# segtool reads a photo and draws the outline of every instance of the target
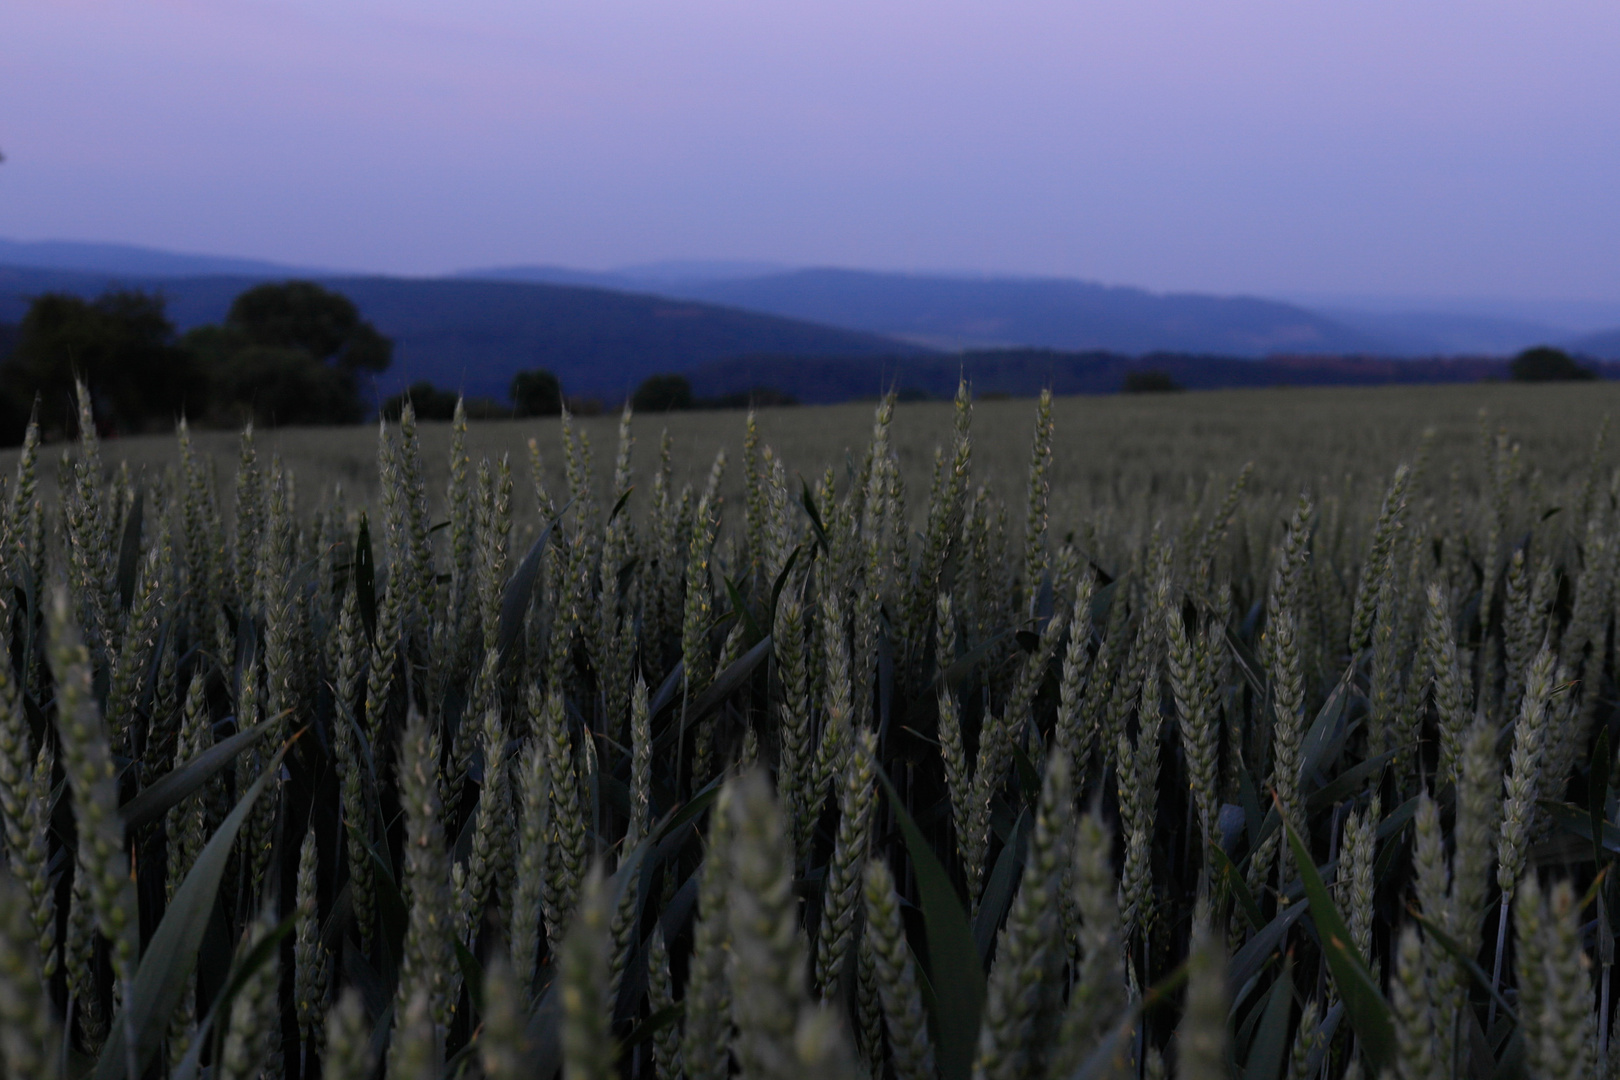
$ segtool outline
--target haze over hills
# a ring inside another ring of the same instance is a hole
[[[1021,345],[1073,350],[1102,349],[1131,354],[1156,350],[1258,356],[1279,351],[1337,353],[1381,351],[1381,343],[1293,305],[1252,298],[1153,293],[1145,290],[1058,279],[980,278],[890,274],[836,269],[813,269],[739,280],[711,282],[681,289],[680,296],[914,339],[949,348]]]
[[[684,289],[713,283],[755,278],[784,272],[791,268],[768,262],[729,260],[669,260],[628,266],[606,271],[594,271],[551,265],[522,265],[462,270],[448,276],[456,278],[589,286],[637,292],[650,292],[677,295]]]
[[[1306,301],[1151,292],[1064,279],[832,270],[758,270],[759,264],[688,262],[585,272],[553,266],[520,266],[464,272],[457,276],[580,284],[685,297],[893,335],[947,349],[1006,346],[1069,349],[1102,348],[1125,352],[1178,350],[1253,357],[1277,352],[1354,353],[1383,356],[1510,355],[1532,345],[1570,341],[1583,331],[1620,324],[1620,304],[1317,297]]]
[[[310,275],[333,272],[254,259],[172,252],[136,245],[66,241],[23,242],[0,239],[0,265],[5,266],[146,277],[194,276],[215,274],[261,276]]]
[[[756,385],[773,385],[809,401],[878,391],[886,371],[927,370],[930,387],[956,359],[925,360],[941,351],[1000,349],[998,365],[977,364],[1020,387],[1042,369],[1061,383],[1096,388],[1120,375],[1127,357],[1174,354],[1178,372],[1189,363],[1227,382],[1300,381],[1300,370],[1229,372],[1225,364],[1273,356],[1502,357],[1533,344],[1561,343],[1586,356],[1620,359],[1620,330],[1580,334],[1620,324],[1620,304],[1459,301],[1409,307],[1388,298],[1352,298],[1342,304],[1154,292],[1060,279],[785,268],[760,262],[671,261],[593,272],[546,265],[491,268],[436,279],[347,275],[256,260],[174,253],[134,245],[0,241],[0,339],[26,308],[27,297],[53,289],[91,296],[112,285],[159,289],[181,329],[220,319],[236,294],[257,282],[303,275],[350,294],[368,318],[397,342],[396,365],[375,387],[386,395],[419,378],[501,400],[515,371],[544,366],[559,374],[568,393],[616,400],[650,373],[692,372],[700,394],[730,393]],[[1332,373],[1332,381],[1388,380],[1395,376],[1377,363]],[[1475,369],[1452,366],[1428,374],[1449,379]],[[1205,384],[1195,372],[1183,385]]]
[[[1346,325],[1389,342],[1405,355],[1510,355],[1530,346],[1550,344],[1580,352],[1584,337],[1620,327],[1620,302],[1589,299],[1546,299],[1500,296],[1425,296],[1362,294],[1291,294],[1281,298],[1330,317]]]
[[[578,279],[621,288],[654,288],[663,294],[898,337],[944,349],[1009,346],[1110,350],[1131,353],[1159,350],[1259,356],[1278,351],[1345,353],[1389,351],[1384,343],[1293,305],[1250,298],[1158,293],[1070,280],[903,274],[833,269],[807,269],[749,276],[715,273],[656,281],[628,270]],[[566,272],[548,266],[489,272],[529,280],[562,280]]]
[[[1479,356],[1507,356],[1534,345],[1563,342],[1572,336],[1569,328],[1529,319],[1462,314],[1443,311],[1405,310],[1385,312],[1333,307],[1316,309],[1344,326],[1382,342],[1397,355],[1416,356],[1464,355]]]
[[[1571,348],[1579,354],[1605,360],[1620,361],[1620,328],[1580,337],[1571,343]]]

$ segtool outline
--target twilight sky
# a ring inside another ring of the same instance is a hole
[[[600,268],[661,259],[755,259],[794,264],[1065,275],[1165,289],[1620,300],[1620,4],[1607,0],[269,0],[0,0],[0,237],[115,241],[352,269],[423,273],[517,262]]]

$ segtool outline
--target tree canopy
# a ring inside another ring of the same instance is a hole
[[[235,298],[222,324],[196,328],[186,335],[185,344],[201,361],[211,380],[210,416],[220,423],[236,423],[249,418],[260,424],[339,424],[360,421],[366,412],[360,393],[361,374],[385,371],[391,362],[392,343],[368,323],[349,298],[310,281],[293,281],[255,286]]]
[[[520,417],[535,417],[560,415],[563,403],[563,397],[559,379],[551,372],[542,368],[520,372],[513,378],[509,393],[516,415]]]
[[[436,421],[453,419],[456,404],[460,398],[455,392],[440,389],[430,382],[425,380],[412,383],[408,389],[387,399],[382,406],[382,414],[386,419],[397,420],[402,413],[404,404],[408,401],[412,404],[417,420]]]
[[[694,396],[690,383],[685,376],[678,374],[655,374],[644,380],[637,388],[632,397],[632,407],[639,412],[661,412],[685,410],[694,408]]]
[[[0,335],[0,442],[17,443],[36,400],[47,433],[76,430],[75,380],[83,380],[90,391],[96,422],[104,431],[126,433],[168,429],[183,414],[195,422],[233,426],[249,419],[262,424],[323,424],[356,422],[367,414],[359,386],[360,375],[388,368],[392,346],[344,296],[308,281],[254,286],[235,299],[223,324],[200,326],[179,338],[159,292],[115,289],[93,299],[55,292],[33,297],[21,323]]]
[[[1124,393],[1159,393],[1180,391],[1184,388],[1168,373],[1160,370],[1144,370],[1125,372],[1120,389]]]
[[[1514,358],[1509,368],[1514,381],[1533,382],[1594,380],[1597,376],[1594,371],[1580,364],[1563,350],[1547,346],[1538,346],[1523,351]]]
[[[281,283],[260,285],[243,292],[233,301],[225,320],[225,328],[239,332],[253,344],[303,351],[315,359],[352,374],[384,371],[391,365],[392,343],[361,317],[352,300],[311,281],[294,280]]]
[[[114,289],[93,300],[56,292],[35,297],[17,330],[15,347],[0,371],[0,383],[11,403],[9,411],[25,419],[32,402],[39,400],[42,424],[48,429],[70,430],[75,424],[74,379],[83,378],[92,391],[98,422],[111,430],[134,432],[169,426],[183,413],[198,408],[207,396],[206,378],[191,354],[179,346],[161,294]]]

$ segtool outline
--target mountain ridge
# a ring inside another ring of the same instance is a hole
[[[0,265],[97,274],[116,274],[137,277],[166,277],[220,275],[240,275],[303,276],[334,273],[329,269],[311,268],[258,259],[176,252],[132,244],[67,241],[17,241],[0,238]]]
[[[1128,286],[1111,286],[1063,278],[906,274],[814,267],[752,277],[664,283],[658,290],[666,295],[887,335],[943,348],[1019,346],[1137,352],[1172,350],[1258,357],[1278,350],[1336,353],[1379,351],[1381,342],[1292,304],[1250,297],[1226,297],[1193,293],[1157,293]],[[560,273],[557,268],[509,269],[513,276],[529,273],[537,278]]]

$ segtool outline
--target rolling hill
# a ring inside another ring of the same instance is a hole
[[[0,239],[0,266],[148,277],[215,275],[306,275],[330,272],[254,259],[173,252],[136,245],[66,241],[40,241],[28,242]]]
[[[1386,343],[1393,355],[1416,356],[1510,356],[1530,346],[1560,343],[1572,337],[1569,329],[1538,320],[1417,309],[1383,312],[1326,307],[1317,310],[1348,328]]]
[[[460,277],[584,285],[702,299],[920,340],[953,349],[994,345],[1064,348],[1106,347],[1121,351],[1194,347],[1234,355],[1270,354],[1277,346],[1311,352],[1352,350],[1381,357],[1508,356],[1533,345],[1564,343],[1577,334],[1580,317],[1595,329],[1606,322],[1593,311],[1484,302],[1398,301],[1324,297],[1272,300],[1185,294],[1160,294],[1059,279],[979,278],[820,270],[788,271],[750,263],[677,262],[591,272],[541,264],[466,271]]]
[[[965,371],[983,393],[1027,394],[1047,385],[1062,393],[1112,393],[1129,370],[1161,370],[1186,387],[1461,381],[1506,375],[1502,357],[1528,344],[1559,340],[1585,356],[1620,361],[1620,330],[1575,339],[1529,313],[1319,307],[1249,298],[1149,292],[1056,279],[980,278],[832,270],[783,271],[765,264],[674,262],[592,272],[545,266],[495,268],[435,280],[325,274],[258,261],[180,254],[128,245],[0,242],[0,355],[30,296],[51,289],[91,296],[114,284],[160,290],[181,329],[220,319],[237,293],[253,284],[295,275],[314,277],[351,296],[370,320],[396,341],[396,365],[371,388],[381,398],[418,379],[503,401],[512,373],[537,366],[554,370],[569,394],[615,402],[649,373],[686,371],[700,396],[714,398],[769,386],[811,403],[875,395],[890,387],[947,396]],[[1461,354],[1461,360],[1391,360]]]
[[[628,291],[676,294],[688,287],[716,282],[749,279],[787,271],[785,266],[770,263],[723,260],[670,260],[661,262],[636,264],[605,271],[593,271],[546,264],[507,266],[460,271],[448,276],[481,280],[520,281],[551,284],[580,285]]]
[[[1163,294],[1065,279],[977,278],[882,273],[831,269],[810,269],[756,277],[667,285],[662,291],[685,298],[894,336],[949,349],[1017,345],[1069,350],[1100,349],[1126,353],[1169,351],[1255,357],[1276,353],[1381,353],[1393,351],[1381,340],[1294,305],[1262,299],[1191,294]]]
[[[1570,343],[1570,350],[1577,355],[1612,361],[1620,361],[1620,328],[1583,336]]]
[[[375,386],[382,397],[420,378],[473,395],[503,400],[514,373],[539,366],[556,372],[568,394],[618,400],[650,373],[688,370],[709,361],[750,354],[850,357],[926,353],[921,347],[874,335],[707,304],[596,288],[458,279],[409,279],[374,277],[333,277],[318,279],[352,298],[369,320],[395,341],[395,364]],[[113,285],[159,290],[168,298],[170,315],[181,329],[222,319],[236,294],[269,276],[153,277],[0,267],[0,324],[19,320],[30,296],[53,289],[90,297]]]

